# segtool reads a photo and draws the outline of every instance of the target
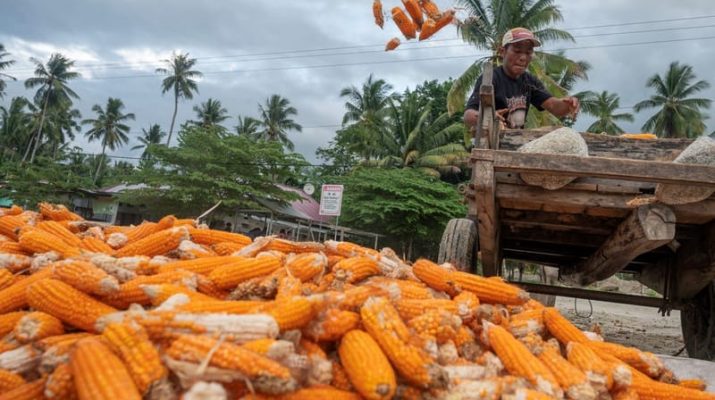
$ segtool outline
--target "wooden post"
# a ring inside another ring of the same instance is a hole
[[[499,226],[497,205],[495,194],[495,178],[493,164],[487,161],[479,161],[473,164],[473,181],[475,185],[476,198],[469,203],[474,203],[478,223],[479,241],[479,249],[481,253],[481,259],[483,267],[483,275],[488,276],[498,275],[499,264],[500,258],[498,238],[498,230]]]
[[[571,281],[584,286],[607,278],[620,271],[638,256],[670,242],[675,238],[675,215],[669,207],[661,204],[651,204],[642,206],[633,211],[606,240],[597,251],[586,260],[570,271],[568,269],[564,271],[567,281]]]

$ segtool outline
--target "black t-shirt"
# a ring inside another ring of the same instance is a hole
[[[530,103],[542,112],[542,103],[552,96],[545,88],[542,82],[528,72],[524,73],[515,80],[507,76],[502,66],[494,69],[493,80],[496,110],[509,109],[509,113],[505,116],[511,128],[520,128],[524,126]],[[482,83],[482,75],[477,80],[474,90],[467,103],[467,109],[479,110],[479,89]]]

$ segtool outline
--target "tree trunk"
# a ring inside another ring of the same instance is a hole
[[[95,176],[93,180],[93,185],[95,185],[98,179],[99,173],[103,164],[105,152],[106,150],[106,145],[103,145],[102,156],[101,154],[101,159],[99,159],[98,166],[96,171]]]
[[[175,123],[175,119],[177,114],[178,108],[178,93],[175,89],[175,106],[174,110],[170,127],[170,130],[167,141],[167,148],[170,144],[170,143],[172,136]]]
[[[46,96],[41,115],[40,124],[33,149],[32,154],[29,161],[32,164],[34,161],[37,149],[38,149],[41,143],[42,135],[42,131],[44,123],[46,113],[49,101],[49,90],[46,94]],[[51,83],[48,84],[48,88]],[[23,158],[23,162],[26,160]]]

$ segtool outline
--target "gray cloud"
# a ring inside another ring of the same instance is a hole
[[[360,86],[370,73],[389,82],[399,91],[432,79],[445,79],[459,76],[477,56],[476,50],[456,40],[455,28],[447,28],[425,44],[404,43],[398,52],[381,52],[384,42],[399,33],[389,20],[382,31],[373,24],[369,1],[331,0],[253,2],[243,1],[221,1],[201,2],[178,0],[112,2],[95,0],[27,0],[5,5],[0,16],[0,40],[19,62],[10,73],[24,79],[32,73],[26,58],[33,56],[45,59],[52,51],[59,51],[75,59],[84,78],[71,84],[82,99],[76,104],[85,117],[90,117],[92,104],[105,104],[107,97],[119,97],[138,118],[131,126],[134,138],[153,122],[168,130],[172,108],[171,97],[160,94],[161,77],[153,73],[157,61],[170,55],[173,50],[187,51],[199,60],[197,68],[206,74],[193,101],[181,103],[177,121],[194,118],[193,106],[212,97],[220,100],[233,117],[225,125],[232,128],[238,115],[257,116],[257,105],[274,93],[284,96],[299,110],[298,121],[307,128],[301,133],[291,132],[290,137],[309,160],[316,161],[314,151],[333,137],[335,129],[315,126],[339,125],[344,111],[339,89],[352,85]],[[545,47],[553,49],[715,36],[715,28],[594,37],[583,36],[596,34],[650,29],[715,25],[715,18],[676,22],[591,29],[577,29],[597,25],[713,14],[710,0],[685,0],[674,2],[631,1],[605,0],[598,2],[558,2],[564,16],[563,26],[579,37],[576,43],[552,43]],[[608,90],[620,94],[622,106],[631,106],[651,94],[645,86],[646,79],[656,73],[663,73],[670,62],[675,60],[692,65],[700,79],[711,79],[711,61],[715,59],[714,40],[706,40],[621,47],[588,48],[568,50],[567,56],[588,61],[593,65],[589,81],[578,84],[577,90]],[[31,95],[20,82],[8,82],[8,96]],[[87,143],[80,133],[75,143],[92,152],[101,151],[97,143]],[[633,124],[623,124],[628,131],[637,132],[648,114],[640,113]],[[576,127],[584,130],[591,120],[583,115]],[[715,88],[702,93],[702,97],[715,98]],[[305,52],[299,50],[344,48],[340,50]],[[314,68],[305,67],[361,63],[366,64]],[[128,145],[116,154],[131,155]],[[383,1],[386,7],[397,5],[396,1]],[[710,130],[715,129],[715,124],[709,119]],[[448,1],[437,1],[447,7]]]

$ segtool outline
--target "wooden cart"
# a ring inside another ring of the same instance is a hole
[[[652,197],[657,183],[673,183],[715,187],[715,167],[678,164],[670,162],[693,141],[684,139],[641,140],[586,133],[582,134],[588,145],[590,157],[520,153],[515,151],[522,145],[548,132],[548,130],[500,130],[494,116],[493,86],[485,83],[480,89],[480,111],[474,147],[471,154],[472,180],[463,189],[468,207],[468,217],[450,221],[440,244],[440,262],[449,261],[461,268],[477,272],[477,254],[481,271],[485,276],[502,275],[503,260],[507,259],[558,267],[560,280],[570,285],[554,285],[518,283],[531,292],[658,307],[664,312],[680,308],[683,332],[688,353],[692,357],[715,361],[715,196],[697,203],[669,206],[645,200]],[[585,289],[587,285],[607,278],[619,272],[633,272],[640,282],[660,293],[662,297],[639,296]],[[580,177],[572,183],[558,190],[548,190],[525,184],[518,175],[526,172]],[[486,68],[484,82],[490,82],[491,68]]]

